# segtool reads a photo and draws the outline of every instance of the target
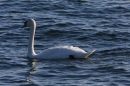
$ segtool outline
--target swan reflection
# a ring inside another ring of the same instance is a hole
[[[35,64],[37,60],[35,59],[28,59],[29,63],[28,61],[28,66],[29,64],[30,68],[27,72],[26,75],[26,81],[30,83],[33,83],[30,78],[32,73],[36,72],[36,68],[37,69],[35,65]]]

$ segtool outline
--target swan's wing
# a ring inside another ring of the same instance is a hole
[[[89,52],[85,52],[85,51],[77,47],[69,46],[59,46],[57,47],[52,47],[48,49],[45,50],[37,55],[36,54],[36,58],[43,59],[56,59],[69,58],[70,55],[74,55],[75,58],[84,58],[82,57],[86,58],[94,52],[95,50]]]
[[[83,57],[86,58],[90,55],[93,54],[96,49],[94,50],[93,50],[87,53],[85,53],[87,54]]]
[[[74,55],[75,58],[83,58],[84,57],[86,53],[89,54],[83,50],[77,47],[69,46],[58,46],[56,47],[52,47],[45,50],[37,55],[37,58],[41,59],[39,58],[43,59],[41,58],[46,59],[58,59],[65,58],[69,58],[70,55]]]

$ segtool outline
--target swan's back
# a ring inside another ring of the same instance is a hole
[[[83,50],[77,47],[69,46],[55,46],[57,47],[52,47],[48,49],[46,49],[42,52],[37,55],[36,54],[36,58],[37,58],[41,59],[39,58],[44,59],[56,59],[69,58],[70,55],[72,55],[76,58],[83,58],[85,56],[86,52]]]

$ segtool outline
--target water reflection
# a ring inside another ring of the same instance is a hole
[[[28,59],[28,64],[30,67],[31,68],[27,71],[26,76],[26,81],[30,83],[33,83],[33,80],[32,82],[30,78],[32,73],[36,72],[36,68],[35,64],[37,60],[35,59]]]

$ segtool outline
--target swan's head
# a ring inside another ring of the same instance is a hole
[[[29,19],[28,20],[24,22],[24,24],[22,28],[26,27],[30,27],[36,24],[35,20],[31,18]]]

